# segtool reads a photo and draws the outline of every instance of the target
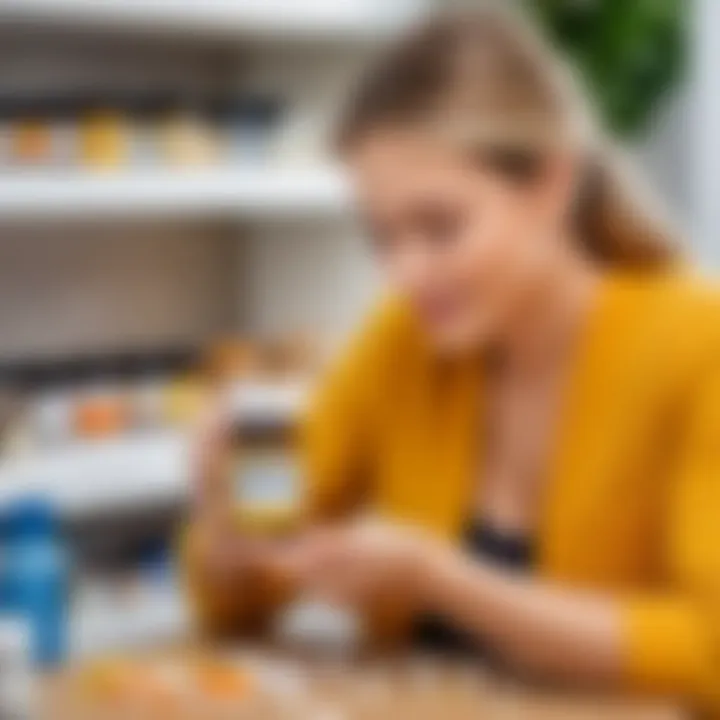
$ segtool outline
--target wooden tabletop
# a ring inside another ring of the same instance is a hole
[[[685,715],[668,705],[640,700],[594,696],[529,688],[473,664],[413,656],[402,659],[353,663],[342,661],[309,662],[264,652],[241,650],[233,652],[231,659],[240,668],[247,668],[260,679],[261,692],[254,693],[252,698],[229,707],[211,709],[201,704],[191,707],[186,702],[176,709],[133,709],[133,720],[214,720],[364,720],[389,718],[396,720],[578,720],[681,720]],[[90,710],[79,705],[73,691],[73,672],[46,681],[43,707],[38,720],[116,720],[111,708]],[[158,657],[157,662],[183,662],[177,658]]]

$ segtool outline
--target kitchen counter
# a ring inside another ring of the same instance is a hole
[[[252,671],[260,689],[228,711],[216,712],[201,704],[192,709],[187,701],[179,705],[176,713],[166,702],[161,713],[158,709],[132,713],[139,720],[148,720],[162,716],[163,720],[208,720],[232,717],[253,720],[367,720],[379,718],[398,720],[460,720],[474,718],[494,720],[681,720],[685,715],[672,706],[638,699],[616,698],[533,689],[470,663],[415,656],[394,660],[368,661],[361,663],[304,661],[265,651],[234,648],[228,656],[236,666]],[[79,707],[74,693],[73,672],[45,680],[43,709],[39,716],[43,720],[91,720],[115,717],[110,707],[107,712]],[[185,650],[178,655],[153,657],[153,662],[183,663]]]

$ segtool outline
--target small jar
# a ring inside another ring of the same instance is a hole
[[[88,361],[89,369],[85,375],[87,379],[85,385],[79,393],[74,408],[74,429],[77,436],[84,439],[100,439],[117,436],[129,427],[129,413],[127,399],[122,392],[117,376],[116,359],[110,359],[95,359]]]
[[[37,445],[48,446],[64,443],[74,436],[73,416],[75,397],[75,369],[73,364],[68,362],[56,362],[38,366],[36,376],[37,386],[31,406],[31,417],[33,437]]]
[[[240,380],[245,380],[256,377],[262,368],[261,350],[255,343],[233,338],[225,338],[212,342],[205,353],[203,363],[205,373],[212,382],[220,386]]]
[[[233,407],[235,418],[233,438],[234,442],[233,458],[230,468],[230,494],[235,505],[238,523],[244,532],[276,535],[292,531],[298,526],[300,519],[302,492],[297,442],[297,420],[281,410],[273,409],[263,389],[245,385],[237,387]]]
[[[181,99],[175,99],[169,102],[160,125],[160,137],[163,159],[168,165],[176,167],[201,167],[213,164],[218,160],[218,144],[214,129],[199,104]]]
[[[129,163],[135,167],[144,168],[160,166],[164,163],[162,141],[162,122],[168,111],[169,102],[167,98],[157,94],[144,94],[140,93],[129,98],[127,104],[130,124]]]
[[[146,355],[138,353],[126,357],[122,362],[127,370],[126,396],[130,411],[130,423],[134,430],[155,430],[162,426],[164,420],[163,405],[164,393],[167,382],[167,376],[164,368],[155,355]]]
[[[32,167],[45,166],[51,163],[52,157],[52,133],[50,109],[47,103],[41,100],[33,99],[17,100],[11,110],[12,122],[10,134],[10,156],[12,165],[16,167]]]
[[[187,427],[197,420],[206,404],[207,400],[207,386],[198,374],[190,372],[173,375],[164,389],[164,402],[163,406],[165,423],[172,427]]]
[[[127,115],[121,104],[98,98],[91,98],[85,101],[80,124],[80,142],[82,163],[87,168],[99,170],[113,170],[122,167],[128,162],[130,141],[130,126]]]
[[[199,416],[204,402],[204,387],[197,371],[197,360],[195,351],[181,349],[154,353],[141,359],[134,392],[134,416],[141,427],[186,427]]]
[[[52,167],[66,169],[77,166],[80,158],[80,131],[79,127],[80,117],[80,107],[76,98],[68,96],[53,99],[49,102],[50,116],[51,145],[49,162]]]

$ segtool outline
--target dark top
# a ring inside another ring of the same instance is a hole
[[[472,522],[464,533],[464,546],[469,554],[492,564],[514,571],[529,571],[533,564],[533,546],[528,538],[504,533],[483,522]],[[476,640],[467,636],[441,619],[433,616],[420,619],[416,629],[416,640],[423,649],[438,651],[455,652],[465,654],[488,654],[488,649]]]

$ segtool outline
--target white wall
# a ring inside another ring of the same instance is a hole
[[[720,268],[720,211],[718,174],[720,166],[720,57],[720,3],[716,0],[695,0],[694,39],[694,80],[691,87],[690,100],[692,110],[687,131],[691,141],[688,145],[688,151],[693,167],[691,183],[693,225],[692,226],[694,241],[700,256],[708,267]]]
[[[354,224],[352,216],[342,220],[310,223],[267,225],[251,229],[247,236],[238,277],[238,295],[245,328],[252,332],[277,333],[302,329],[311,331],[332,343],[344,337],[355,324],[375,295],[378,283],[365,243]],[[359,70],[367,59],[367,54],[351,48],[297,52],[292,50],[257,56],[239,80],[239,86],[280,92],[291,101],[292,115],[280,140],[282,157],[292,162],[307,162],[327,154],[328,142],[340,108]]]
[[[684,233],[690,236],[692,229],[692,167],[690,122],[692,115],[690,93],[687,88],[682,88],[672,97],[668,98],[653,119],[647,136],[638,145],[638,159],[640,167],[644,172],[652,189],[667,206],[671,218]]]
[[[318,223],[299,226],[272,227],[254,231],[246,243],[238,287],[245,320],[244,326],[255,332],[274,334],[299,330],[310,331],[331,342],[344,338],[358,321],[378,290],[378,281],[372,261],[364,241],[349,224],[333,223]]]
[[[84,350],[118,349],[126,345],[152,346],[193,341],[232,324],[233,306],[230,302],[234,243],[203,228],[163,226],[130,227],[46,229],[2,231],[0,239],[0,357],[5,358],[37,353],[71,353]]]

